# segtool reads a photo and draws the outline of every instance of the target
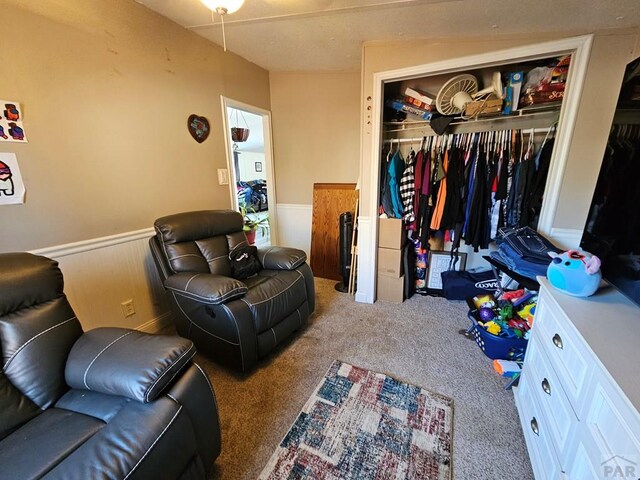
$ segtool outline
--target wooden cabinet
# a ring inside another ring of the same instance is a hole
[[[328,279],[341,280],[340,272],[339,239],[339,217],[341,213],[349,211],[355,214],[356,201],[359,192],[355,190],[356,184],[328,183],[314,183],[312,222],[312,230],[310,263],[314,276]]]
[[[546,279],[539,277],[541,288],[531,337],[519,386],[514,389],[516,403],[536,479],[640,479],[640,384],[638,373],[640,365],[640,309],[611,287],[603,288],[592,297],[584,298],[571,297],[552,288]]]

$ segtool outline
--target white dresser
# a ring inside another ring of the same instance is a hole
[[[514,391],[515,399],[529,454],[536,479],[560,479],[583,480],[610,479],[639,480],[640,474],[640,309],[612,287],[601,288],[594,296],[586,298],[571,297],[554,289],[545,278],[538,277],[541,287],[531,336],[519,385]]]

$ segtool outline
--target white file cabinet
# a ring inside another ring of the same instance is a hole
[[[540,289],[534,324],[519,385],[513,390],[531,462],[536,479],[604,480],[611,479],[639,480],[640,473],[640,309],[612,287],[602,288],[591,298],[573,298],[554,289],[545,278],[539,277]]]

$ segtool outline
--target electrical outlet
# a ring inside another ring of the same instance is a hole
[[[136,313],[134,304],[133,299],[129,299],[121,303],[121,306],[124,317],[128,317],[133,315]]]

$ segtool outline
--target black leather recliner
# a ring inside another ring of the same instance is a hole
[[[257,275],[240,281],[231,277],[230,249],[247,242],[243,230],[243,219],[239,212],[228,210],[212,210],[181,213],[160,218],[154,224],[157,235],[150,239],[150,248],[172,307],[176,327],[179,334],[194,341],[200,351],[230,367],[246,371],[304,324],[315,308],[315,294],[313,274],[306,262],[306,254],[301,250],[278,247],[258,248],[258,258],[263,268]]]
[[[0,479],[96,479],[205,478],[220,450],[220,429],[214,392],[205,374],[192,360],[196,349],[191,341],[175,336],[157,336],[120,328],[98,328],[83,334],[80,323],[63,292],[63,277],[56,261],[26,253],[0,253],[0,342],[2,361],[0,376]]]

